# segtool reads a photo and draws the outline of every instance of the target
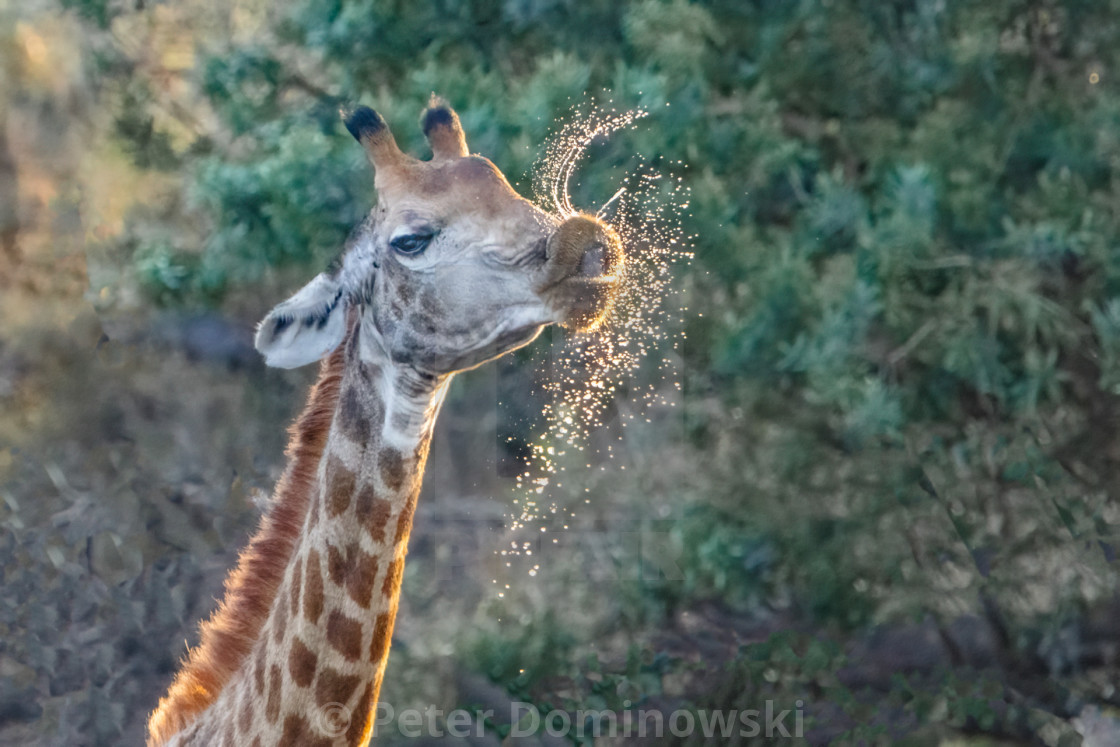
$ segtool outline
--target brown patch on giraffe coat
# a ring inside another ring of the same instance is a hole
[[[265,712],[267,720],[271,723],[276,723],[279,717],[281,701],[282,701],[282,676],[281,671],[278,665],[272,664],[269,671],[268,693]]]
[[[274,642],[279,645],[283,640],[286,629],[287,613],[289,605],[286,589],[282,589],[279,595],[275,613],[272,621],[274,637]]]
[[[318,380],[312,389],[306,406],[290,431],[291,437],[287,451],[288,467],[277,487],[271,504],[250,544],[240,555],[237,567],[226,580],[224,599],[217,611],[200,627],[200,644],[191,650],[187,660],[149,721],[148,727],[150,744],[163,744],[180,732],[214,701],[234,673],[244,665],[265,623],[288,564],[301,533],[317,488],[317,473],[337,405],[344,364],[344,344],[322,362]],[[353,336],[358,317],[356,311],[348,318],[348,336]]]
[[[421,295],[420,302],[420,307],[423,317],[428,318],[434,318],[443,316],[443,310],[442,305],[436,292],[430,288],[426,288]]]
[[[254,682],[258,696],[264,696],[265,680],[265,673],[267,662],[265,650],[262,646],[256,653],[254,665]]]
[[[338,610],[332,610],[327,620],[326,635],[328,643],[349,661],[355,661],[360,655],[362,635],[362,627],[359,622],[347,616]]]
[[[370,661],[375,664],[381,661],[387,653],[392,632],[395,609],[389,612],[378,614],[376,620],[370,648]]]
[[[343,586],[346,573],[346,558],[341,551],[334,545],[328,543],[327,554],[327,571],[329,579],[337,586]]]
[[[243,690],[240,697],[240,703],[238,724],[241,732],[246,737],[252,732],[254,711],[253,708],[253,700],[247,690]]]
[[[302,561],[297,560],[293,573],[292,582],[290,586],[290,613],[293,617],[298,614],[300,607],[300,599],[302,575]]]
[[[393,541],[394,546],[399,546],[406,540],[410,532],[416,505],[419,493],[419,485],[411,493],[399,515]]]
[[[357,497],[356,508],[359,518],[364,524],[372,539],[377,542],[383,542],[385,538],[385,530],[391,514],[391,506],[390,502],[377,496],[372,485],[366,484]]]
[[[351,499],[354,495],[357,479],[355,474],[344,466],[341,460],[332,455],[328,459],[326,470],[326,501],[328,517],[335,517],[341,514],[349,507]]]
[[[293,638],[292,646],[289,652],[288,665],[289,671],[293,681],[301,687],[309,687],[313,681],[318,662],[318,656],[306,646],[298,636]]]
[[[407,282],[401,282],[394,285],[395,292],[401,303],[405,305],[410,305],[415,297],[415,289],[411,283]]]
[[[333,545],[328,545],[328,577],[336,586],[344,587],[351,598],[363,608],[368,608],[379,565],[377,557],[369,554],[362,550],[357,542],[351,542],[344,551]]]
[[[395,599],[399,594],[403,576],[404,562],[403,558],[398,556],[393,559],[388,568],[382,587],[382,594],[391,599]]]
[[[380,379],[381,373],[381,367],[375,363],[365,361],[361,361],[358,370],[360,376],[366,385],[372,386]]]
[[[323,610],[324,602],[324,592],[318,551],[311,549],[308,554],[303,592],[303,609],[304,617],[313,624],[317,622]]]
[[[346,737],[348,747],[360,747],[367,744],[371,730],[371,717],[374,705],[373,701],[375,696],[372,682],[368,682],[352,714]]]
[[[315,529],[319,521],[319,515],[322,509],[322,493],[324,488],[321,484],[316,490],[310,504],[308,515],[308,530]]]
[[[348,439],[360,446],[365,446],[370,440],[372,432],[372,424],[364,406],[359,391],[353,387],[349,387],[342,395],[339,407],[338,424],[341,431]]]
[[[387,447],[377,456],[382,479],[389,490],[394,493],[399,491],[407,475],[404,458],[400,451],[394,448]]]
[[[355,544],[350,547],[349,568],[346,574],[345,584],[349,596],[359,605],[363,608],[369,608],[373,589],[379,565],[378,558],[363,551]]]
[[[261,737],[257,736],[253,740],[250,747],[262,747]]]
[[[278,744],[284,747],[332,747],[333,743],[332,739],[315,735],[308,721],[302,716],[295,714],[288,714],[285,718],[282,733]]]
[[[329,667],[324,667],[319,673],[316,680],[315,691],[316,703],[321,707],[334,703],[344,705],[348,703],[361,680],[358,675],[345,675]]]

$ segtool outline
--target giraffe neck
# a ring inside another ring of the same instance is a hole
[[[407,544],[434,422],[451,377],[434,378],[391,362],[375,333],[366,332],[367,323],[348,339],[338,399],[302,526],[265,619],[248,655],[210,706],[181,734],[183,744],[236,744],[363,745],[370,737],[397,609]]]

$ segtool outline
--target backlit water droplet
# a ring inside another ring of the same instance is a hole
[[[632,126],[649,113],[639,108],[621,113],[592,105],[588,113],[576,114],[549,141],[535,169],[534,192],[540,206],[563,219],[582,212],[593,213],[613,227],[621,238],[626,259],[621,275],[621,290],[607,319],[592,332],[570,336],[560,347],[549,352],[546,390],[553,396],[544,409],[547,427],[531,445],[525,472],[518,477],[518,510],[508,518],[509,532],[517,538],[556,514],[556,504],[541,494],[560,485],[546,476],[564,471],[564,458],[570,451],[585,452],[590,432],[603,424],[603,415],[620,388],[631,385],[640,366],[654,364],[659,370],[662,387],[651,384],[629,390],[629,407],[640,411],[621,418],[624,426],[652,404],[664,401],[663,389],[679,388],[667,357],[646,361],[648,356],[662,356],[660,349],[675,349],[680,335],[677,324],[683,309],[670,284],[674,276],[673,267],[692,260],[692,238],[683,232],[682,217],[689,204],[689,192],[678,172],[685,167],[680,161],[653,163],[638,152],[621,183],[598,210],[575,208],[569,189],[573,175],[593,141]],[[531,556],[531,548],[541,540],[539,531],[534,542],[512,543],[509,555]],[[565,507],[566,516],[553,520],[565,530],[576,513]],[[535,561],[529,575],[536,576],[541,566]],[[615,457],[609,445],[602,457]]]

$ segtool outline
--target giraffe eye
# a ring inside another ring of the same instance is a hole
[[[401,236],[394,238],[389,242],[393,249],[399,253],[405,255],[416,255],[424,251],[434,237],[435,233],[415,233]]]

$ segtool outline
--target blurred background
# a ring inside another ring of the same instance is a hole
[[[652,112],[635,127],[591,148],[573,183],[574,203],[592,210],[609,199],[639,157],[690,193],[677,226],[693,237],[694,260],[674,264],[661,338],[649,340],[651,358],[670,360],[669,374],[639,371],[545,495],[570,529],[505,562],[524,459],[542,433],[551,340],[456,380],[441,416],[418,515],[383,699],[399,708],[497,708],[518,700],[559,709],[804,709],[804,743],[1120,745],[1120,603],[1117,556],[1120,528],[1120,3],[1082,0],[645,0],[295,1],[1,0],[0,22],[0,744],[133,745],[254,526],[281,468],[287,428],[316,372],[266,370],[250,345],[253,324],[328,262],[375,199],[370,168],[338,120],[339,102],[365,102],[385,115],[404,149],[425,153],[416,119],[433,90],[459,109],[472,149],[492,158],[526,197],[547,137],[592,97]],[[478,744],[498,744],[510,729],[499,717]],[[712,742],[701,733],[668,741]]]

